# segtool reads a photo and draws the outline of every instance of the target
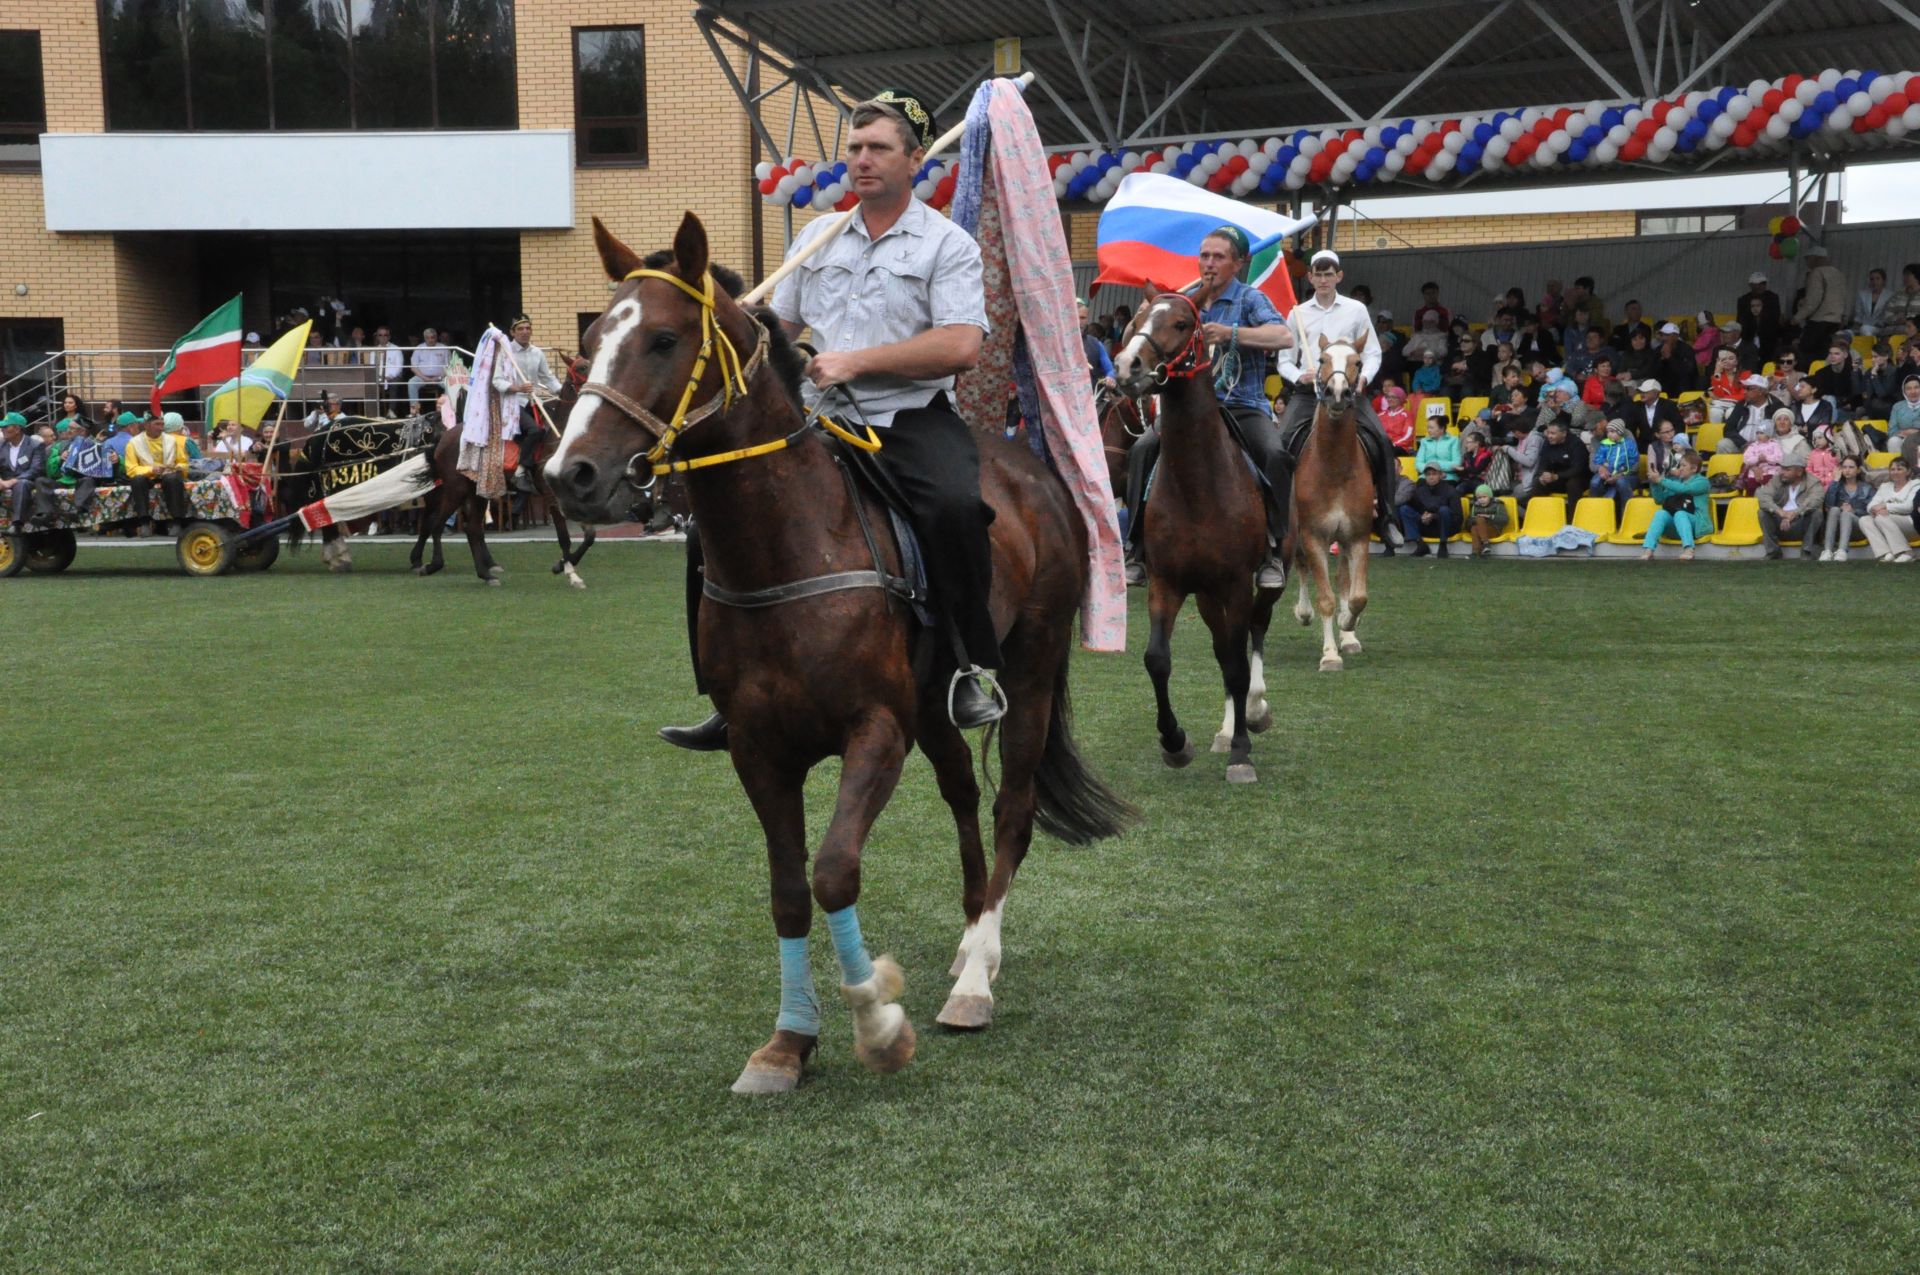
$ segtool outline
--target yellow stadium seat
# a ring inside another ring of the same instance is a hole
[[[1706,397],[1704,391],[1694,390],[1687,390],[1677,395],[1675,402],[1682,404],[1692,401],[1704,399]]]
[[[1415,458],[1410,456],[1399,456],[1398,461],[1399,469],[1404,477],[1410,481],[1418,481],[1418,473]]]
[[[1283,382],[1278,373],[1268,374],[1264,384],[1264,390],[1266,397],[1270,400],[1277,399],[1281,393]]]
[[[1761,370],[1761,374],[1770,377],[1773,375],[1776,369],[1776,364],[1771,361],[1764,363]]]
[[[1855,353],[1862,356],[1869,356],[1876,338],[1871,336],[1857,335],[1852,339],[1852,348]]]
[[[1599,541],[1606,541],[1616,533],[1615,509],[1613,499],[1609,497],[1585,497],[1576,504],[1573,526],[1592,532]]]
[[[1731,478],[1737,478],[1743,466],[1743,457],[1737,453],[1711,455],[1706,457],[1706,474],[1710,482],[1717,475],[1725,474]],[[1727,492],[1713,492],[1715,499],[1727,499],[1732,493]]]
[[[1459,418],[1473,419],[1480,411],[1488,409],[1490,405],[1490,398],[1485,396],[1463,398],[1458,405],[1457,412]]]
[[[1629,500],[1621,516],[1618,529],[1606,539],[1609,544],[1640,544],[1651,524],[1652,517],[1659,507],[1651,497],[1634,497]]]
[[[1708,421],[1699,426],[1692,439],[1693,446],[1700,452],[1711,455],[1725,435],[1725,423]]]
[[[1806,374],[1810,376],[1824,369],[1827,365],[1826,361],[1822,359],[1818,359],[1813,361],[1806,371]]]
[[[1519,534],[1523,536],[1544,538],[1553,536],[1567,525],[1565,500],[1556,494],[1531,498],[1525,510],[1524,521]]]
[[[1763,538],[1758,518],[1758,499],[1743,496],[1735,498],[1728,503],[1722,528],[1709,538],[1712,544],[1730,547],[1742,547],[1760,544]]]
[[[1887,470],[1893,460],[1899,453],[1883,451],[1869,452],[1863,460],[1864,469],[1869,473],[1875,473]]]
[[[1419,428],[1423,433],[1425,422],[1437,414],[1450,422],[1453,418],[1453,414],[1451,400],[1437,395],[1430,395],[1423,398],[1417,410],[1417,419]]]
[[[1506,508],[1508,515],[1507,525],[1501,533],[1493,538],[1490,543],[1506,543],[1517,539],[1521,520],[1517,500],[1514,496],[1499,496],[1498,500]]]
[[[1723,327],[1734,319],[1734,315],[1730,313],[1719,313],[1715,312],[1714,317],[1716,327]]]

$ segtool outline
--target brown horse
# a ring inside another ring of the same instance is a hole
[[[707,232],[689,212],[669,251],[642,261],[594,220],[598,248],[615,293],[586,336],[592,371],[547,475],[558,500],[574,518],[608,521],[648,502],[647,470],[680,463],[703,543],[707,591],[699,612],[699,662],[728,727],[731,761],[764,830],[771,873],[773,925],[782,942],[782,1012],[770,1041],[751,1056],[734,1089],[746,1093],[786,1091],[796,1085],[819,1036],[806,944],[816,901],[828,919],[854,1015],[856,1055],[873,1071],[895,1071],[913,1056],[915,1035],[897,1003],[902,979],[890,959],[869,963],[855,913],[864,845],[916,742],[928,756],[958,829],[965,929],[953,971],[959,978],[937,1021],[966,1029],[990,1022],[1006,894],[1037,824],[1074,844],[1118,834],[1132,812],[1085,768],[1069,735],[1068,674],[1074,619],[1088,571],[1086,535],[1063,484],[1025,449],[988,436],[980,439],[982,495],[993,506],[991,611],[1001,638],[1008,711],[999,728],[1002,776],[995,807],[992,875],[983,860],[972,749],[946,715],[944,686],[919,686],[910,659],[914,622],[870,574],[900,570],[891,538],[872,539],[866,528],[886,525],[881,511],[856,490],[837,455],[803,416],[797,392],[802,364],[770,312],[748,313],[731,299],[738,280],[710,265]],[[809,892],[803,786],[810,769],[832,754],[844,757],[835,811],[815,856]]]
[[[1319,396],[1311,428],[1295,469],[1289,527],[1300,590],[1293,614],[1306,627],[1317,609],[1323,626],[1322,672],[1343,669],[1342,655],[1362,650],[1354,629],[1367,604],[1369,541],[1375,516],[1376,494],[1370,466],[1357,433],[1355,407],[1362,355],[1349,344],[1330,344],[1322,337],[1316,386]],[[1330,549],[1338,545],[1338,599],[1331,582]],[[1308,592],[1310,583],[1315,593],[1310,603]]]
[[[409,558],[415,574],[427,577],[445,568],[441,539],[447,520],[458,510],[464,510],[464,527],[478,579],[498,587],[503,570],[493,560],[485,538],[486,501],[478,496],[473,480],[459,470],[460,435],[458,429],[447,431],[438,442],[431,460],[436,486],[424,502],[416,541]],[[572,549],[568,524],[549,487],[543,467],[559,446],[560,432],[577,396],[577,385],[570,375],[554,403],[535,412],[536,425],[531,434],[523,432],[519,440],[520,464],[529,476],[535,492],[546,499],[561,554],[551,572],[564,575],[573,588],[587,587],[575,568],[594,543],[596,532],[593,524],[585,524],[579,550]],[[432,543],[432,557],[423,563],[424,548],[430,536]]]
[[[1141,404],[1151,404],[1151,399],[1137,399],[1123,391],[1107,389],[1103,385],[1096,393],[1096,410],[1099,416],[1103,447],[1109,471],[1110,488],[1116,500],[1125,499],[1128,471],[1128,457],[1132,446],[1151,424],[1151,417]]]
[[[1194,753],[1170,703],[1171,635],[1178,613],[1191,594],[1210,632],[1227,693],[1224,719],[1212,751],[1230,753],[1226,778],[1233,783],[1255,782],[1248,731],[1264,731],[1271,723],[1263,675],[1263,642],[1279,590],[1254,588],[1255,576],[1267,556],[1267,523],[1263,498],[1245,455],[1230,433],[1214,392],[1199,316],[1192,300],[1180,292],[1163,292],[1138,312],[1128,329],[1115,368],[1121,384],[1137,395],[1160,383],[1162,448],[1146,506],[1153,511],[1144,528],[1149,594],[1150,634],[1145,659],[1158,703],[1157,727],[1164,759],[1169,766],[1185,767]]]

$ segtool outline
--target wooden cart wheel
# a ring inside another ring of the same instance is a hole
[[[30,534],[25,538],[25,564],[27,569],[38,574],[54,574],[65,570],[74,560],[77,549],[77,539],[72,529],[54,529]]]
[[[182,569],[190,575],[204,577],[222,574],[232,567],[235,555],[230,532],[218,523],[194,520],[179,534],[176,544],[177,558]]]

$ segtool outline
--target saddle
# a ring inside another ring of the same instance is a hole
[[[1364,424],[1357,422],[1359,426],[1356,431],[1371,471],[1393,463],[1391,449],[1384,437],[1384,430],[1379,432],[1366,428]],[[1297,465],[1312,430],[1312,417],[1298,424],[1290,433],[1283,434],[1281,442],[1283,450],[1291,463]]]
[[[859,497],[865,494],[883,507],[892,529],[901,565],[901,575],[890,575],[875,552],[875,568],[883,577],[888,594],[908,602],[923,632],[931,632],[935,624],[928,603],[930,593],[923,552],[911,522],[909,504],[871,453],[848,445],[838,439],[827,438],[825,444],[844,473],[850,476],[857,509],[860,513],[862,530],[871,543],[873,538]]]

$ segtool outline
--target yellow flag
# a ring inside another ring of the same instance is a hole
[[[311,328],[310,319],[282,336],[237,378],[224,383],[208,400],[206,420],[214,424],[235,419],[248,428],[256,427],[275,402],[287,398],[299,368]]]

